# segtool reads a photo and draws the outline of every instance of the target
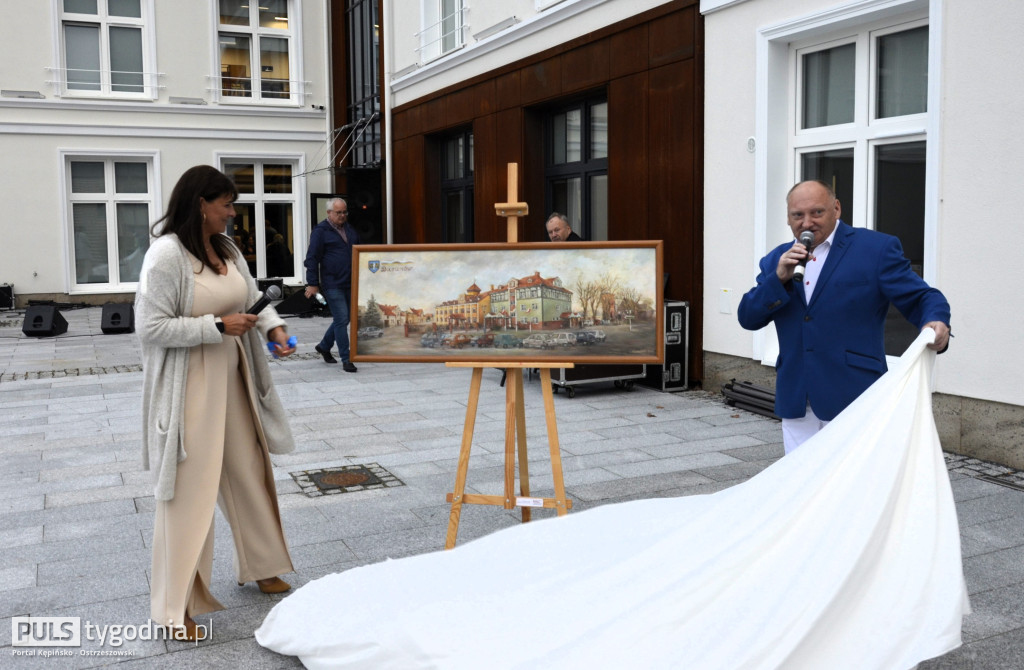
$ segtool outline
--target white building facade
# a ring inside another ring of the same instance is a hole
[[[242,245],[254,277],[282,277],[288,283],[302,283],[302,262],[310,229],[310,195],[331,189],[326,143],[329,133],[328,17],[326,3],[272,0],[250,5],[246,0],[42,0],[30,3],[1,0],[9,35],[0,46],[4,66],[0,78],[0,166],[4,205],[0,223],[6,241],[0,251],[0,283],[11,283],[20,307],[31,299],[100,303],[130,296],[136,289],[141,258],[149,244],[151,225],[161,216],[177,178],[192,165],[210,164],[230,175],[240,190],[231,234]]]
[[[740,296],[753,285],[760,257],[792,236],[785,222],[785,193],[799,179],[824,177],[836,184],[847,223],[898,234],[914,266],[928,282],[944,291],[952,306],[952,339],[949,351],[937,360],[935,408],[944,448],[1024,468],[1024,357],[1020,356],[1023,270],[1017,257],[1021,244],[1012,199],[1018,188],[1024,157],[1024,95],[1010,66],[1024,56],[1019,30],[1024,23],[1024,4],[1011,0],[968,3],[951,0],[702,0],[706,51],[704,199],[704,311],[705,389],[731,377],[770,379],[778,345],[771,330],[751,334],[738,327],[735,314]]]

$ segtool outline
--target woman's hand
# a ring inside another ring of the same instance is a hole
[[[278,357],[283,357],[292,354],[296,349],[288,343],[289,338],[284,327],[279,326],[268,332],[268,340],[276,344],[276,351],[273,353]]]
[[[221,319],[224,325],[224,334],[228,335],[237,336],[243,335],[253,328],[256,324],[258,319],[257,315],[242,313],[223,315]]]

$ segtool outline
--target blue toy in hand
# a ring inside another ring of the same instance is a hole
[[[277,352],[278,344],[274,342],[267,342],[268,351],[272,354],[275,359],[279,358]],[[287,343],[290,348],[295,348],[297,344],[297,337],[293,335],[288,339]]]

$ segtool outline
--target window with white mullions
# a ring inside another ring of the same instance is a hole
[[[55,83],[62,95],[147,98],[155,98],[157,90],[156,77],[152,70],[151,44],[148,43],[146,25],[148,17],[152,16],[152,0],[60,0],[58,11],[60,23],[60,54],[62,60]]]
[[[235,214],[226,232],[241,250],[252,275],[259,278],[270,277],[293,278],[297,276],[295,252],[295,219],[297,207],[297,196],[293,187],[294,176],[298,171],[295,163],[275,158],[258,160],[225,158],[222,162],[222,171],[231,178],[239,192],[239,197],[234,204]]]
[[[105,287],[116,288],[137,283],[144,255],[149,246],[149,228],[153,219],[154,205],[152,163],[149,158],[88,156],[76,155],[67,157],[66,182],[68,186],[69,224],[69,254],[72,280],[75,288],[92,290]]]
[[[293,0],[262,0],[257,4],[251,4],[246,0],[219,0],[219,23],[218,40],[220,93],[222,101],[229,102],[275,101],[294,102],[297,98],[298,83],[293,75],[295,46]]]
[[[419,51],[423,63],[462,47],[465,42],[465,35],[468,28],[464,0],[423,0],[422,29],[418,34],[420,41]]]
[[[899,237],[907,260],[918,275],[925,275],[925,241],[929,225],[926,216],[928,97],[928,53],[929,31],[926,18],[868,25],[851,35],[848,30],[831,41],[817,37],[812,44],[794,44],[791,49],[796,95],[793,110],[794,180],[819,179],[831,185],[842,205],[842,220],[851,225],[875,229]],[[915,334],[895,311],[887,324],[887,353],[898,354]]]
[[[792,143],[796,158],[794,180],[820,179],[833,185],[842,204],[843,220],[852,225],[880,229],[879,189],[906,186],[907,202],[912,202],[917,214],[911,218],[924,226],[924,189],[909,188],[910,172],[877,168],[894,166],[895,145],[920,147],[902,154],[898,165],[910,165],[905,162],[911,154],[920,157],[919,169],[923,170],[926,151],[928,56],[928,25],[923,19],[890,25],[879,25],[830,41],[817,40],[814,45],[793,48],[797,98],[793,112],[796,123]],[[901,236],[922,238],[922,231],[912,234],[903,226]]]

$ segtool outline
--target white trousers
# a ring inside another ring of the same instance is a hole
[[[782,427],[785,453],[789,454],[827,425],[830,422],[819,419],[813,412],[809,403],[804,417],[789,419],[782,419]]]

